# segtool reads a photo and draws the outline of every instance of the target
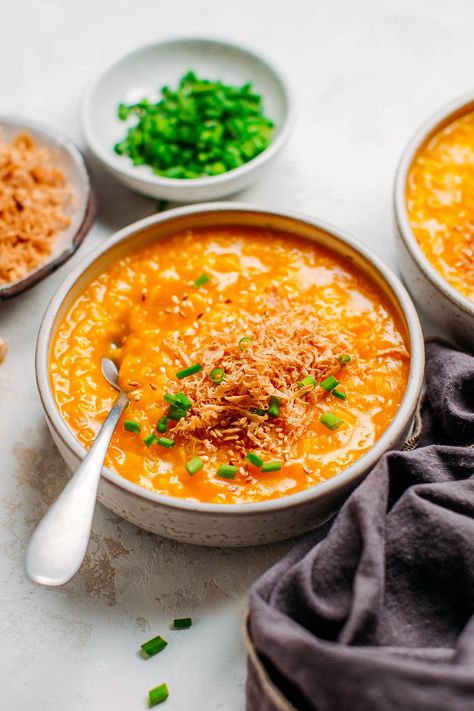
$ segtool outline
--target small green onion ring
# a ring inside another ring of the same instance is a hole
[[[141,645],[141,648],[148,658],[160,652],[167,646],[168,642],[160,636],[156,636],[156,637],[148,641]]]
[[[253,452],[248,452],[245,459],[255,466],[261,468],[264,462],[257,454]]]
[[[149,702],[149,706],[152,707],[165,701],[169,696],[169,692],[167,684],[164,683],[152,689],[148,692]]]
[[[344,424],[343,420],[330,412],[325,412],[320,416],[319,421],[325,426],[332,431],[337,430],[340,426]]]
[[[243,351],[253,343],[253,339],[251,337],[245,336],[246,337],[243,337],[239,340],[238,345],[239,349]]]
[[[169,438],[164,437],[160,437],[156,440],[158,445],[166,448],[170,449],[174,447],[176,443],[175,441]]]
[[[202,365],[198,363],[197,363],[193,365],[176,372],[176,376],[178,379],[182,379],[188,377],[201,371],[202,369]]]
[[[146,446],[149,447],[156,443],[158,439],[154,433],[152,433],[146,437],[143,441]]]
[[[273,417],[277,417],[279,416],[280,404],[280,398],[276,396],[271,396],[270,399],[268,411],[269,416]]]
[[[140,425],[137,421],[133,420],[125,420],[124,423],[124,429],[131,432],[135,433],[139,433],[140,431]]]
[[[187,472],[191,475],[193,475],[202,469],[204,465],[203,461],[200,457],[196,456],[189,460],[185,465]]]
[[[175,629],[189,629],[192,625],[192,620],[191,616],[186,618],[178,618],[173,620],[173,625],[171,626]]]
[[[202,273],[194,282],[194,287],[199,288],[204,285],[209,281],[211,277],[205,273]]]
[[[263,464],[261,468],[263,474],[264,473],[276,471],[280,471],[282,467],[282,463],[278,461],[271,461]]]
[[[164,434],[167,430],[170,420],[170,418],[164,416],[163,415],[158,422],[157,427],[157,431],[162,434]]]
[[[351,356],[347,354],[340,354],[342,355],[338,356],[338,362],[343,365],[344,365],[350,362],[351,360]]]
[[[209,376],[210,380],[215,383],[218,384],[222,383],[225,378],[225,373],[223,369],[218,367],[214,368],[210,371]]]
[[[341,400],[346,400],[347,398],[347,394],[337,388],[334,388],[332,391],[332,395]]]
[[[301,388],[306,387],[312,385],[314,390],[317,383],[316,379],[312,376],[307,376],[301,380],[297,385]]]
[[[219,465],[217,472],[217,476],[223,478],[230,479],[234,479],[236,475],[238,470],[238,466],[228,465]]]
[[[330,375],[324,380],[320,383],[320,387],[321,387],[328,392],[329,392],[338,385],[339,385],[339,381],[332,375]]]

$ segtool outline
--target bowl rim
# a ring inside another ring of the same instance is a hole
[[[87,86],[83,94],[81,105],[81,119],[84,136],[89,149],[99,162],[113,172],[142,185],[176,189],[195,188],[207,188],[229,184],[257,169],[278,153],[288,140],[295,121],[292,93],[284,72],[275,63],[243,43],[239,43],[210,35],[177,35],[138,46],[119,56],[108,64]],[[189,179],[168,178],[152,174],[138,174],[133,165],[125,164],[119,166],[112,162],[108,152],[102,149],[100,142],[96,140],[95,135],[92,107],[92,97],[99,83],[117,65],[133,56],[158,46],[163,47],[170,45],[195,43],[220,45],[222,47],[243,52],[270,71],[280,86],[284,99],[285,111],[283,120],[275,137],[259,155],[240,166],[218,175]]]
[[[51,332],[57,311],[78,278],[102,255],[118,243],[133,239],[134,235],[145,228],[185,216],[212,212],[230,213],[241,212],[279,216],[307,224],[329,234],[358,252],[379,273],[394,295],[406,320],[411,353],[410,368],[405,392],[395,417],[371,449],[365,453],[349,467],[326,481],[299,492],[278,498],[258,502],[229,504],[211,503],[182,499],[152,491],[131,482],[105,466],[102,474],[108,482],[129,493],[158,505],[176,510],[226,516],[236,514],[255,515],[293,508],[324,497],[344,488],[374,466],[379,459],[405,432],[415,411],[422,387],[424,370],[424,343],[420,322],[411,298],[399,279],[383,262],[366,247],[343,231],[327,223],[298,212],[237,202],[212,202],[180,207],[142,219],[120,230],[105,243],[97,247],[86,255],[65,278],[52,297],[41,322],[37,341],[35,365],[38,390],[46,417],[58,437],[71,453],[82,460],[87,453],[62,418],[56,405],[50,384],[48,363]]]
[[[397,232],[408,252],[422,273],[435,288],[454,305],[469,315],[474,317],[474,303],[447,282],[429,261],[418,243],[412,230],[407,211],[405,195],[408,173],[415,157],[420,148],[441,128],[452,120],[474,110],[474,92],[470,91],[445,104],[428,117],[418,128],[412,136],[403,151],[396,170],[393,191],[393,207]]]
[[[47,261],[21,279],[10,284],[0,285],[0,302],[8,299],[27,291],[55,271],[71,257],[73,256],[91,229],[96,215],[96,200],[84,157],[73,141],[61,132],[49,127],[38,121],[8,114],[0,114],[0,131],[3,124],[9,124],[17,126],[19,131],[28,130],[39,137],[43,135],[47,137],[60,148],[68,152],[77,167],[86,192],[83,218],[71,240],[70,246],[65,249],[55,258]]]

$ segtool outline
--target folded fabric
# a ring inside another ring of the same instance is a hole
[[[291,553],[256,582],[251,594],[247,636],[248,655],[247,710],[257,711],[474,711],[474,478],[474,358],[437,342],[427,344],[426,394],[422,410],[422,438],[416,450],[388,452],[347,501],[333,522],[300,542]]]

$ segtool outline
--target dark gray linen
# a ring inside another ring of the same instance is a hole
[[[252,711],[298,710],[309,711],[474,711],[474,478],[474,358],[437,342],[427,344],[426,396],[422,410],[423,427],[420,444],[415,450],[388,452],[347,501],[332,524],[302,540],[293,551],[258,580],[251,593],[247,641],[248,649],[247,710]]]

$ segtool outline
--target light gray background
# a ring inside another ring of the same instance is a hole
[[[68,134],[81,145],[79,101],[84,86],[107,63],[135,46],[166,36],[200,33],[240,40],[273,58],[285,69],[295,91],[299,117],[293,137],[272,174],[240,196],[247,201],[305,211],[348,230],[396,269],[391,207],[392,179],[399,154],[416,126],[441,104],[473,88],[474,0],[240,0],[234,3],[223,0],[37,0],[9,2],[3,0],[0,24],[0,111],[39,119]],[[64,484],[67,473],[44,424],[34,382],[33,354],[36,333],[45,307],[55,287],[71,267],[69,263],[33,291],[0,306],[0,335],[8,340],[10,351],[0,371],[0,577],[0,708],[9,711],[139,711],[146,708],[146,691],[164,680],[172,690],[166,711],[236,711],[244,705],[245,658],[240,633],[250,583],[288,549],[288,544],[243,551],[197,549],[153,537],[124,522],[99,505],[89,554],[80,575],[63,590],[38,589],[24,577],[23,550],[33,527]],[[94,168],[100,205],[99,218],[74,262],[120,227],[155,211],[155,202],[132,195]],[[171,641],[165,653],[145,662],[136,654],[139,644],[160,631]],[[196,622],[191,631],[178,633],[166,630],[171,618],[190,613]]]

